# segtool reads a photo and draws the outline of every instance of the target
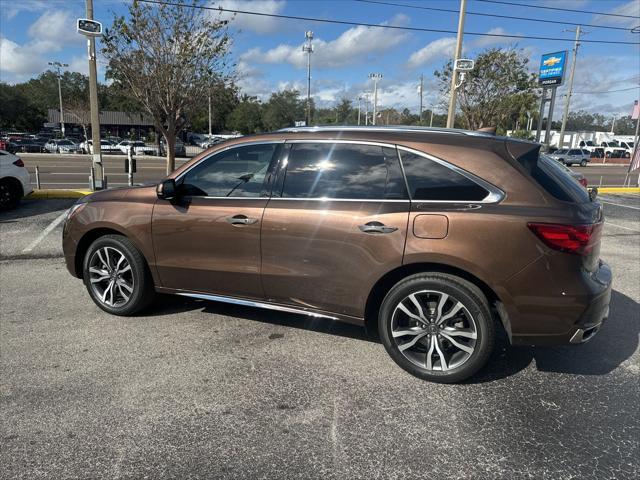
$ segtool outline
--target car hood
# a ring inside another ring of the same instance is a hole
[[[79,203],[114,201],[121,201],[125,199],[130,199],[132,200],[146,197],[155,199],[157,196],[155,191],[156,185],[152,184],[153,185],[148,185],[129,187],[116,188],[105,190],[97,191],[83,197],[79,201]]]

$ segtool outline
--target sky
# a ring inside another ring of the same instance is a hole
[[[331,106],[344,97],[357,103],[362,93],[374,89],[368,74],[381,73],[377,98],[380,107],[406,107],[417,113],[419,106],[418,79],[424,74],[424,108],[440,110],[441,98],[433,73],[452,57],[455,45],[455,34],[356,26],[223,13],[229,19],[233,40],[231,54],[236,63],[242,92],[266,100],[272,92],[293,87],[306,94],[306,58],[302,51],[305,31],[314,31],[312,62],[312,95],[317,105]],[[640,18],[612,17],[583,12],[616,13],[640,17],[640,0],[512,0],[513,2],[574,9],[581,12],[557,11],[468,0],[465,32],[493,33],[567,38],[562,41],[485,37],[466,35],[463,42],[463,55],[471,59],[485,48],[517,46],[530,58],[531,71],[537,71],[542,53],[572,49],[575,34],[568,25],[480,16],[471,13],[483,13],[626,28],[628,31],[584,26],[586,40],[615,40],[640,42],[640,35],[628,30],[640,25]],[[69,64],[69,70],[87,73],[86,39],[75,32],[75,20],[85,14],[85,0],[0,0],[0,81],[13,84],[37,76],[48,68],[47,62],[55,60]],[[366,3],[353,0],[218,0],[208,4],[230,9],[388,25],[457,31],[459,0],[385,0],[392,3],[409,5],[413,7]],[[634,100],[640,98],[640,47],[636,46],[586,43],[580,44],[571,108],[609,116],[630,114]],[[115,14],[126,15],[128,0],[94,0],[95,18],[109,27]],[[432,11],[414,7],[450,9],[456,12]],[[99,64],[99,77],[103,80],[105,64]],[[558,90],[561,103],[566,86]],[[555,117],[560,118],[561,109],[557,106]]]

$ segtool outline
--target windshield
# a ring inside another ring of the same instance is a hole
[[[565,149],[561,149],[556,151],[555,150],[554,154],[566,154],[567,152],[567,150]]]
[[[130,145],[135,146],[143,146],[144,148],[145,144],[143,142],[139,141],[135,142],[131,142]]]
[[[74,145],[71,141],[67,140],[62,140],[57,142],[59,146],[60,145],[65,145],[67,146]]]

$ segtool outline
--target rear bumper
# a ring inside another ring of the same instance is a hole
[[[589,341],[597,334],[609,316],[612,282],[612,273],[610,267],[604,262],[600,261],[599,268],[595,273],[583,275],[583,281],[589,294],[567,298],[567,302],[575,305],[578,301],[581,305],[581,313],[574,318],[564,318],[568,323],[568,330],[558,333],[549,333],[537,332],[533,334],[514,334],[512,338],[512,345],[546,345],[579,344]],[[554,302],[555,307],[559,310],[563,310],[562,305]]]

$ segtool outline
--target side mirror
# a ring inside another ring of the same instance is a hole
[[[176,184],[174,179],[166,179],[157,185],[156,190],[157,195],[159,199],[170,200],[176,197]]]

